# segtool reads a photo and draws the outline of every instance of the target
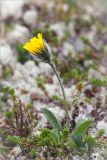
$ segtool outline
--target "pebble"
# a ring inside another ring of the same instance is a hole
[[[44,73],[48,75],[51,71],[52,73],[52,68],[48,65],[50,64],[47,64],[43,62],[44,63],[40,62],[42,63],[39,63],[39,67],[42,74]]]
[[[8,156],[9,160],[14,160],[15,159],[15,155],[16,157],[21,151],[20,147],[18,146],[17,146],[13,148]]]
[[[72,55],[72,57],[75,57],[76,54],[75,53],[74,47],[69,43],[67,42],[65,42],[63,46],[63,50],[62,48],[63,52],[63,55],[66,56]]]
[[[24,20],[25,24],[30,25],[32,25],[36,23],[37,21],[38,15],[36,11],[37,10],[29,10],[25,12],[23,16],[23,22]]]
[[[7,34],[7,39],[10,44],[16,44],[16,42],[18,42],[22,43],[26,42],[26,41],[29,37],[29,33],[30,35],[28,28],[25,27],[25,26],[18,24],[17,24],[13,27],[15,28],[11,28],[13,29]]]
[[[65,30],[66,28],[64,23],[62,22],[58,22],[60,23],[57,23],[50,25],[50,29],[55,32],[58,36],[58,39],[62,39],[64,36]]]
[[[13,51],[11,47],[6,43],[2,44],[0,44],[0,62],[2,65],[6,65],[9,64],[12,60],[14,56],[13,55]]]
[[[24,3],[24,0],[16,0],[13,2],[8,1],[10,0],[1,0],[1,6],[2,6],[0,10],[2,11],[0,11],[1,13],[1,18],[3,18],[3,19],[8,17],[9,16],[14,16],[17,20],[17,18],[21,17],[22,13],[22,7]]]
[[[27,61],[24,65],[24,66],[26,69],[28,73],[28,75],[32,77],[32,78],[35,77],[33,78],[37,77],[40,72],[40,70],[38,66],[37,66],[33,60],[31,60]]]
[[[83,52],[85,47],[84,43],[78,38],[77,38],[74,44],[75,51],[78,52]]]

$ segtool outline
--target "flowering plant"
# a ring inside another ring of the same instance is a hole
[[[31,55],[34,59],[35,60],[42,62],[48,63],[52,68],[58,79],[60,86],[62,90],[63,95],[65,104],[65,108],[67,116],[67,125],[69,126],[70,121],[68,109],[68,106],[65,93],[64,88],[63,86],[59,75],[53,62],[52,57],[51,50],[49,46],[46,42],[47,41],[43,40],[42,35],[40,32],[37,37],[34,37],[29,40],[29,42],[26,42],[23,47],[25,49],[30,52]]]

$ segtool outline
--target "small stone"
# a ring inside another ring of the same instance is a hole
[[[14,26],[14,30],[13,28],[12,31],[7,34],[7,39],[10,44],[15,44],[17,41],[23,43],[27,40],[26,39],[30,38],[29,37],[29,30],[24,26],[17,24]]]
[[[48,75],[49,73],[50,71],[51,73],[52,69],[49,65],[50,64],[39,63],[39,66],[41,73],[44,73]]]
[[[30,61],[27,61],[24,65],[29,75],[35,78],[36,77],[37,77],[40,72],[40,70],[33,60],[28,60]]]
[[[36,23],[38,15],[37,14],[36,10],[29,10],[25,12],[23,16],[23,21],[28,25],[32,25]]]
[[[75,55],[74,47],[70,44],[71,43],[65,42],[63,48],[63,52],[64,56],[68,56],[69,54],[73,56],[71,57],[75,57],[76,53]]]
[[[74,49],[75,47],[76,52],[83,52],[85,47],[84,43],[78,38],[77,39],[74,44]]]
[[[10,63],[13,58],[13,52],[11,48],[8,44],[4,43],[5,44],[0,44],[0,63],[4,65],[10,64],[9,63],[9,61]]]
[[[45,88],[49,95],[50,97],[51,95],[51,97],[57,93],[58,95],[60,88],[59,89],[58,85],[50,84],[45,84]]]
[[[87,68],[92,66],[93,65],[93,61],[91,60],[85,60],[84,62],[84,66],[87,67]]]
[[[51,25],[50,28],[51,30],[55,32],[58,36],[58,39],[62,39],[64,36],[64,35],[66,28],[64,23],[62,22],[58,23],[56,23]]]
[[[24,0],[23,1],[21,0],[17,0],[11,3],[9,0],[2,0],[1,3],[1,7],[2,5],[1,9],[0,13],[1,11],[1,18],[7,18],[9,16],[14,16],[17,20],[17,18],[21,17],[22,13],[22,5],[24,4]]]
[[[88,78],[89,80],[96,79],[102,79],[103,77],[99,72],[91,68],[88,73]]]
[[[21,151],[20,147],[16,146],[18,147],[14,147],[11,151],[9,155],[8,154],[9,159],[14,160],[14,159]]]

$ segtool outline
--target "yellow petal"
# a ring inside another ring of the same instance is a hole
[[[34,37],[29,40],[29,42],[25,43],[26,44],[22,47],[24,48],[28,51],[34,54],[40,54],[41,53],[44,48],[45,50],[45,45],[43,40],[42,35],[40,32],[37,37]]]

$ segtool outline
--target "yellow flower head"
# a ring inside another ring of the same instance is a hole
[[[24,44],[23,48],[30,52],[30,54],[35,58],[33,59],[37,59],[48,62],[48,60],[49,62],[51,58],[50,54],[51,56],[50,52],[51,53],[50,49],[46,42],[43,40],[42,35],[40,32],[37,37],[34,37],[29,40],[29,41]]]

